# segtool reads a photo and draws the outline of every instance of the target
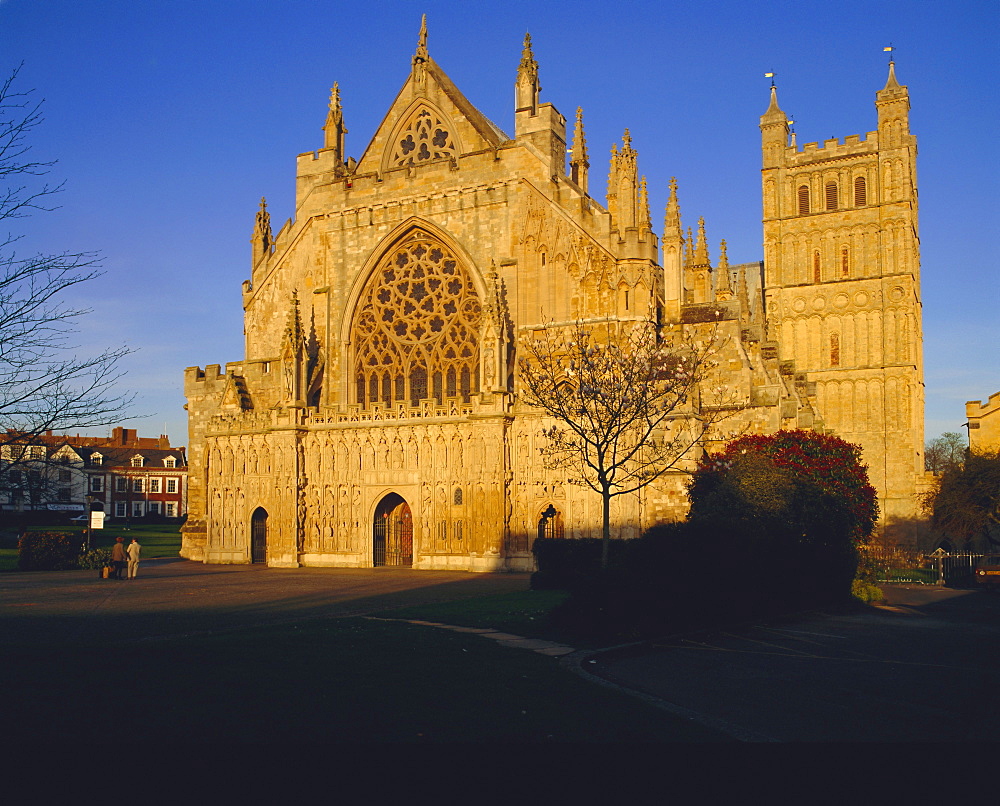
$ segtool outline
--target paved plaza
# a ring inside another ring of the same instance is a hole
[[[90,641],[114,634],[116,640],[144,640],[301,621],[305,619],[355,616],[428,603],[528,589],[529,574],[474,574],[466,572],[426,571],[385,567],[360,569],[328,568],[277,569],[259,565],[209,565],[178,559],[143,561],[137,580],[99,580],[96,570],[0,574],[0,643],[50,643],[56,641]]]

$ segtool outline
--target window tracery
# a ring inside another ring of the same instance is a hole
[[[388,162],[390,168],[405,167],[434,160],[459,156],[449,122],[427,106],[421,106],[412,115],[407,125],[394,139],[392,154]]]
[[[440,405],[445,397],[461,397],[465,403],[479,390],[479,335],[482,307],[470,276],[448,248],[425,232],[414,231],[381,259],[362,292],[352,330],[355,358],[356,401],[366,407],[376,403],[388,406],[402,401],[416,407],[422,398],[434,397]]]

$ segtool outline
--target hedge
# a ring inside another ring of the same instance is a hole
[[[55,570],[77,569],[83,543],[83,536],[59,532],[24,532],[18,542],[18,568],[22,571]]]

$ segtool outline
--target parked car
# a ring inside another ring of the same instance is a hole
[[[89,519],[89,514],[84,514],[70,518],[70,522],[78,522],[89,523],[90,517]],[[104,522],[106,523],[113,519],[105,514]]]
[[[977,565],[975,572],[975,580],[978,585],[990,590],[1000,590],[1000,554],[988,554],[983,557]]]

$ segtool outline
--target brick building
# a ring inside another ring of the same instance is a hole
[[[116,427],[110,437],[85,437],[47,433],[22,439],[8,434],[0,459],[7,464],[0,487],[0,509],[8,511],[42,511],[82,513],[90,508],[104,511],[108,517],[119,519],[151,517],[180,518],[187,513],[187,461],[185,447],[172,447],[167,436],[139,437],[136,430]]]

